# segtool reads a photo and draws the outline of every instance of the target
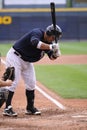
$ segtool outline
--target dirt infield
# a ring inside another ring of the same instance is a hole
[[[36,89],[36,93],[35,106],[41,110],[42,114],[38,116],[30,115],[25,115],[26,100],[24,86],[23,80],[21,79],[17,89],[14,96],[12,104],[14,109],[18,114],[18,117],[13,118],[11,117],[4,117],[2,114],[4,108],[4,104],[3,106],[0,110],[0,130],[87,130],[87,99],[82,100],[78,99],[63,99],[57,95],[47,89],[47,88],[37,81],[37,85],[40,86],[41,89],[53,98],[57,100],[59,102],[64,105],[66,109],[65,110],[61,109],[57,106],[51,101],[45,97],[39,92]],[[50,61],[47,57],[44,58],[40,61],[34,64],[45,64],[43,63],[52,64],[87,64],[87,55],[69,56],[65,55],[67,56],[61,56],[58,60],[54,61]]]

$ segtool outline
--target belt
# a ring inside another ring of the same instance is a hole
[[[15,54],[21,58],[23,57],[17,52],[15,50],[14,53]]]
[[[14,51],[14,54],[20,57],[22,60],[27,61],[29,60],[26,60],[22,55],[21,57],[21,53],[20,55],[17,51]]]

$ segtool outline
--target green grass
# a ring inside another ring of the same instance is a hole
[[[0,52],[2,56],[6,56],[6,54],[12,45],[11,43],[7,44],[3,43],[5,44],[1,44],[0,42]]]
[[[87,54],[87,42],[60,42],[60,47],[62,55],[64,54],[68,55],[66,54]],[[12,43],[6,44],[5,43],[3,44],[0,43],[0,51],[2,54],[2,56],[5,56],[7,52],[12,45]]]
[[[38,80],[50,89],[56,93],[64,98],[87,98],[87,65],[35,65],[35,67],[37,79]]]
[[[87,54],[87,41],[85,42],[64,42],[60,43],[60,47],[62,55],[63,54]]]
[[[37,79],[50,89],[56,93],[64,98],[87,98],[87,65],[35,65],[36,75]],[[61,53],[65,55],[73,54],[87,54],[87,42],[61,42],[60,45]],[[12,45],[12,43],[8,43],[10,44],[0,44],[0,51],[2,55],[2,56],[6,56],[7,51],[9,50]]]

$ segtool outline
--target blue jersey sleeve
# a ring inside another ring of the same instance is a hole
[[[39,29],[38,32],[39,33],[33,32],[30,40],[30,41],[33,47],[37,48],[37,46],[39,42],[40,41],[41,41],[43,33],[42,35],[42,33]]]
[[[37,37],[33,36],[32,36],[30,40],[31,43],[33,47],[37,48],[38,42],[39,44],[39,39]]]

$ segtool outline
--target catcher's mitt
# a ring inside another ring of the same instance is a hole
[[[14,73],[15,69],[14,67],[8,67],[5,71],[2,77],[2,80],[6,81],[8,79],[14,81],[15,77],[15,71]],[[5,102],[6,102],[9,92],[5,87],[1,87],[0,90],[0,108],[4,103]]]
[[[8,67],[4,73],[2,77],[2,80],[6,81],[8,79],[14,81],[15,77],[15,71],[14,73],[15,69],[14,67]]]

